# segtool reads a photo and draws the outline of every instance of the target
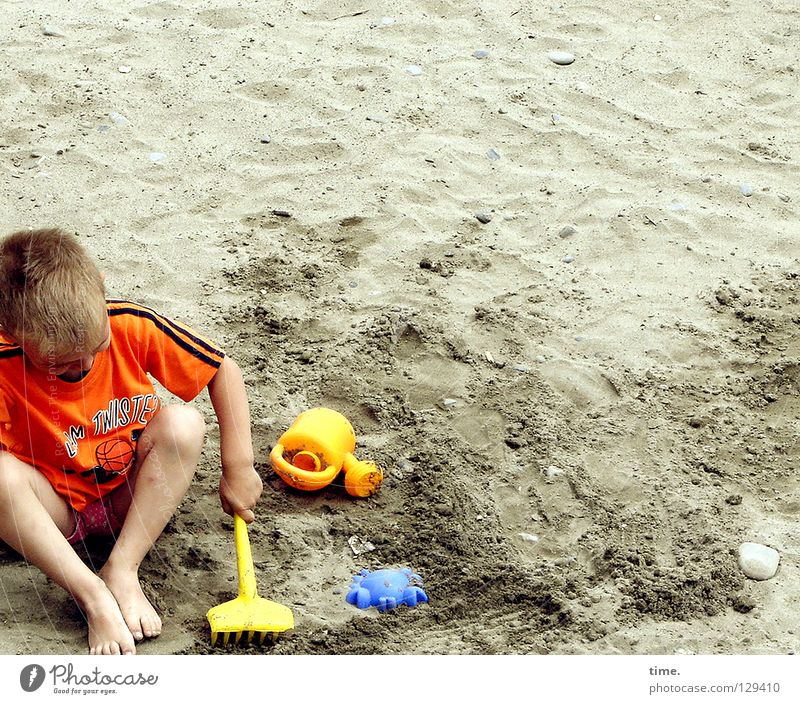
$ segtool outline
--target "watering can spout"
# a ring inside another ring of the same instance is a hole
[[[357,497],[368,497],[377,492],[383,479],[382,471],[373,462],[357,460],[351,453],[347,453],[344,458],[343,469],[345,473],[345,489],[351,495]]]

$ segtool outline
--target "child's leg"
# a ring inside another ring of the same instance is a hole
[[[127,487],[120,487],[113,492],[114,509],[117,516],[125,515],[125,520],[114,547],[100,575],[116,598],[128,626],[135,639],[156,636],[161,632],[161,620],[142,591],[138,576],[139,565],[156,541],[187,491],[195,471],[202,447],[205,431],[205,423],[199,412],[188,406],[173,405],[162,408],[144,429],[138,441],[134,475]]]
[[[114,597],[105,584],[77,555],[65,538],[75,526],[72,510],[55,491],[43,475],[9,453],[0,452],[0,538],[24,556],[27,561],[41,569],[45,574],[71,594],[86,615],[89,627],[89,645],[91,654],[135,654],[135,645]]]

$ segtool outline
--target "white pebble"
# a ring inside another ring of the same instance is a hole
[[[563,263],[572,263],[575,259],[576,258],[572,255],[566,255],[562,260]]]
[[[487,58],[489,56],[489,52],[486,50],[477,50],[472,53],[474,58],[481,59]]]
[[[422,70],[419,66],[415,65],[408,65],[404,70],[411,75],[418,76],[422,74]]]
[[[383,17],[381,20],[381,24],[385,26],[388,26],[394,24],[396,20],[394,18],[390,17]]]
[[[547,478],[558,476],[564,473],[564,470],[554,465],[550,465],[545,469],[541,471]]]
[[[662,19],[662,17],[660,15],[656,14],[653,19],[655,20],[653,21],[661,21]]]
[[[755,543],[742,543],[739,549],[739,565],[743,573],[748,577],[755,580],[765,580],[769,579],[775,575],[777,571],[780,558],[779,553],[774,549],[764,545]]]
[[[41,26],[42,32],[45,36],[59,37],[62,38],[66,36],[62,30],[58,26],[47,24]]]
[[[573,53],[562,51],[550,51],[547,55],[550,60],[555,63],[559,65],[569,65],[575,61],[575,57]]]
[[[524,540],[530,542],[534,542],[534,543],[539,541],[539,537],[533,534],[521,532],[517,535]]]
[[[158,152],[152,152],[149,155],[149,160],[155,164],[159,164],[166,160],[166,154]]]
[[[501,158],[500,154],[496,149],[492,148],[487,151],[486,155],[488,159],[493,160],[498,160]]]
[[[672,202],[668,207],[669,210],[675,212],[684,212],[688,210],[688,208],[685,204],[678,202]]]
[[[126,74],[131,72],[131,67],[126,65],[122,65],[118,67],[118,72]]]
[[[128,124],[128,120],[124,116],[117,112],[110,112],[108,115],[112,122],[118,125],[124,125]]]
[[[748,197],[752,196],[754,190],[752,185],[744,181],[740,186],[740,191],[743,196]]]

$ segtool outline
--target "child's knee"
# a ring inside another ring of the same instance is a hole
[[[163,439],[180,449],[197,447],[202,443],[205,436],[206,424],[202,415],[192,406],[170,405],[161,409],[156,417],[158,421],[157,437],[153,440]]]
[[[4,498],[9,496],[13,496],[17,493],[19,489],[30,485],[30,478],[31,468],[11,454],[7,452],[0,451],[0,497]]]

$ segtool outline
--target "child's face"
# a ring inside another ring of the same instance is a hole
[[[24,353],[32,365],[38,369],[69,380],[77,379],[90,370],[94,362],[95,356],[109,347],[111,339],[110,327],[107,321],[104,339],[99,345],[89,351],[77,351],[73,354],[55,357],[43,353],[38,349],[21,345]]]

